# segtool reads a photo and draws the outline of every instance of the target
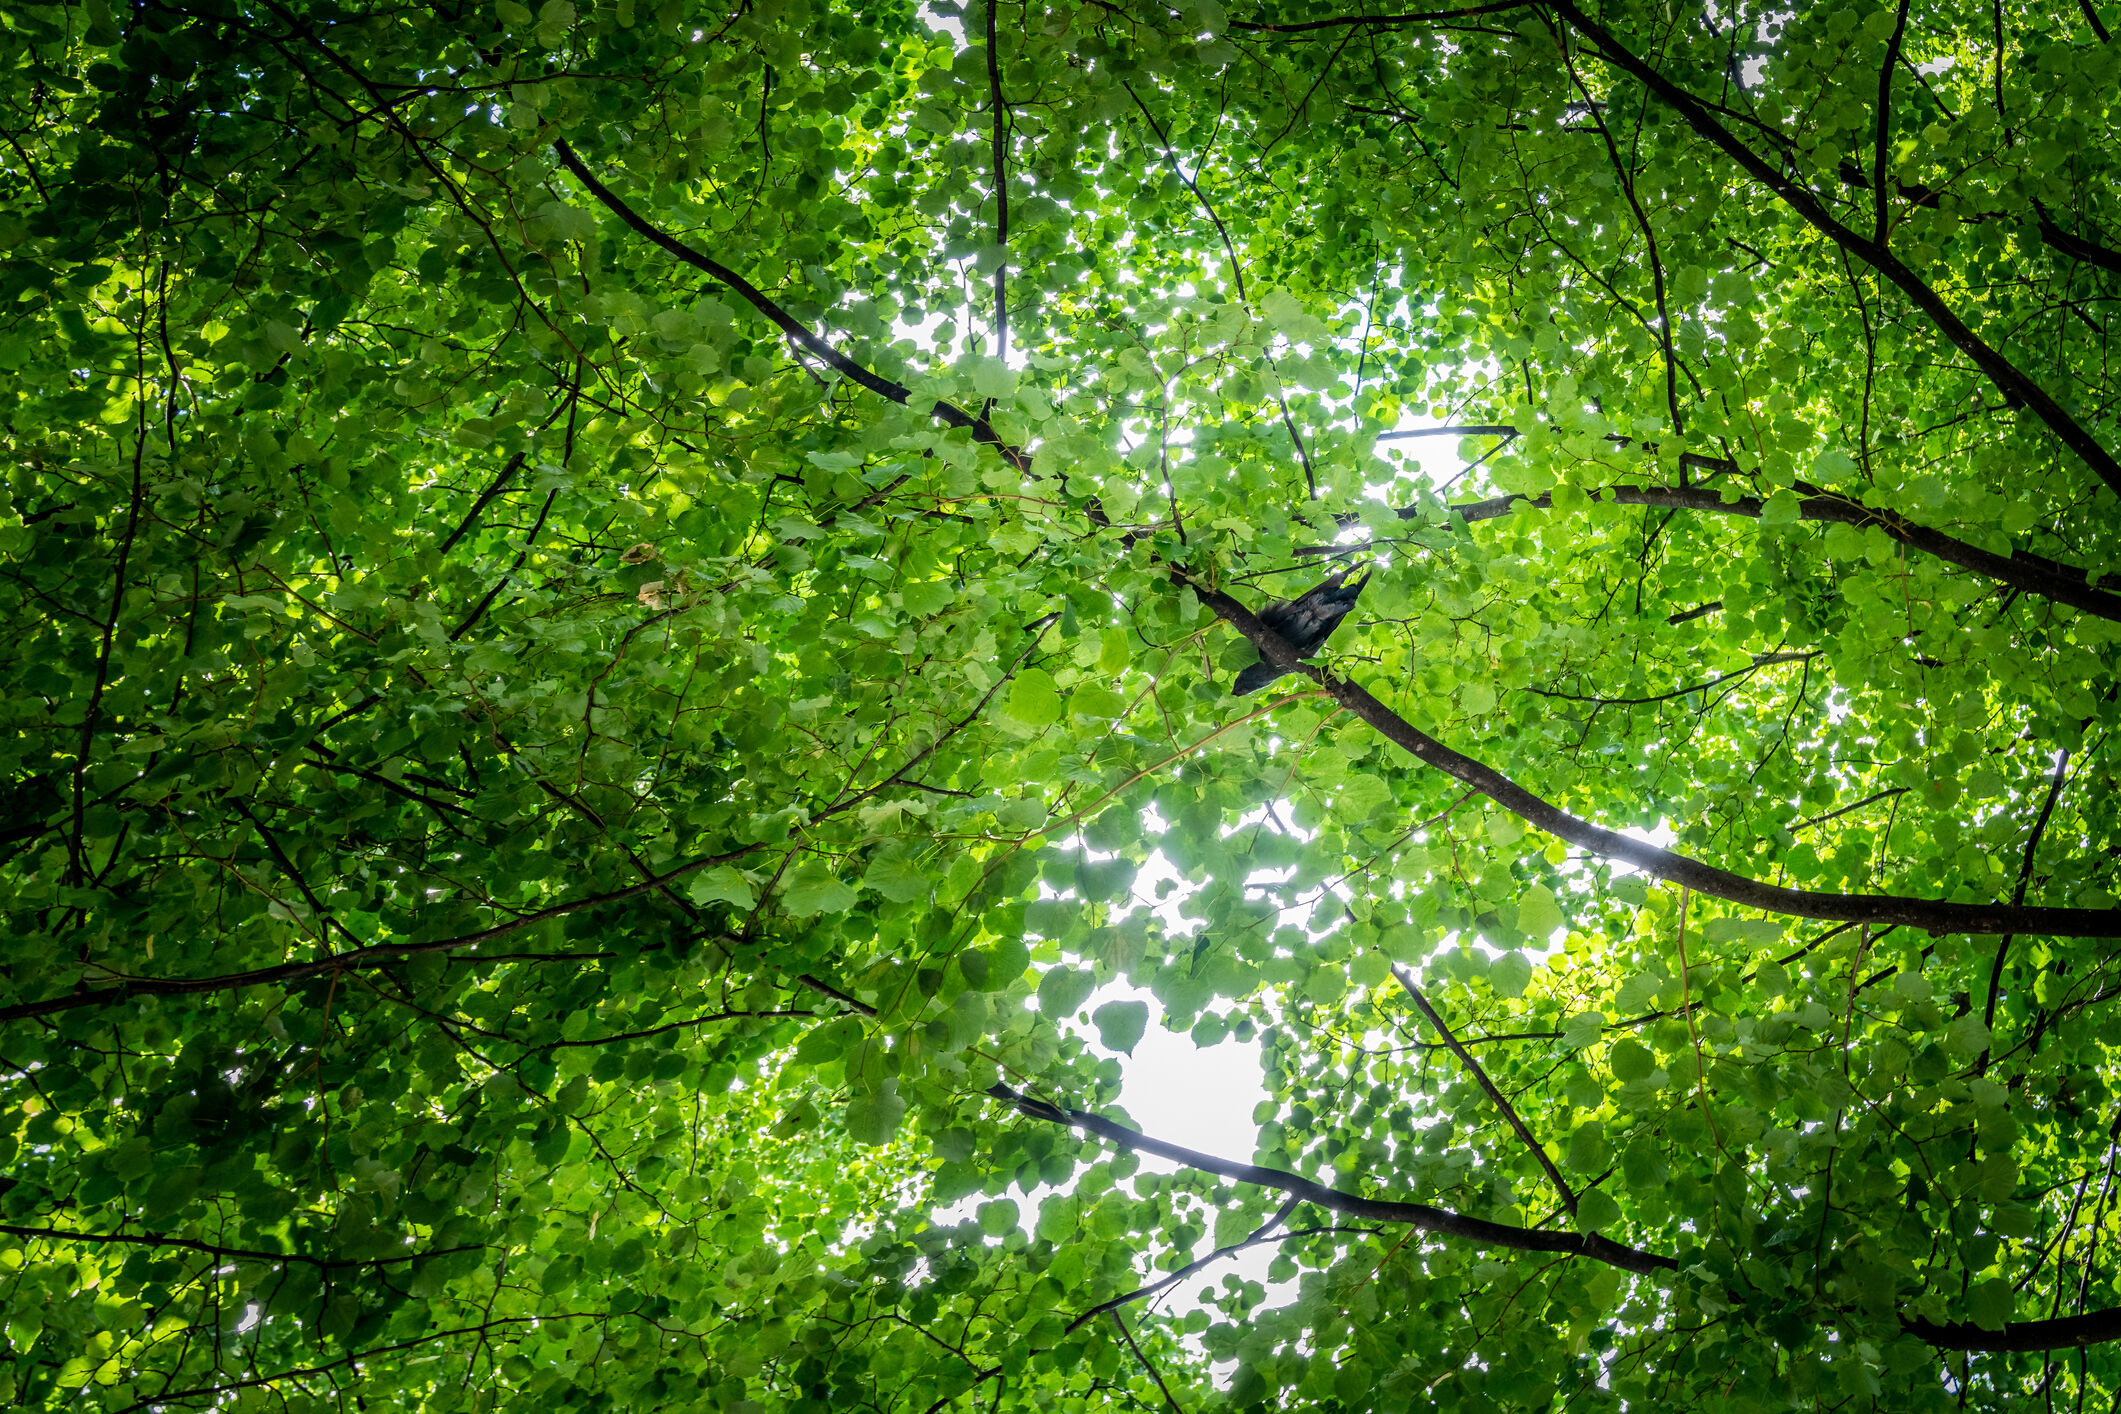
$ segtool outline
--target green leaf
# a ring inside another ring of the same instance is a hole
[[[1005,710],[1009,716],[1028,727],[1044,727],[1059,721],[1063,711],[1063,703],[1052,677],[1041,669],[1030,668],[1019,671],[1012,685],[1006,701]]]
[[[794,1058],[798,1063],[812,1065],[846,1056],[865,1034],[861,1023],[852,1017],[841,1017],[818,1025],[806,1033],[794,1052]]]
[[[1100,1042],[1104,1049],[1130,1054],[1145,1032],[1149,1013],[1148,1004],[1138,1001],[1111,1001],[1100,1004],[1091,1015],[1098,1030]],[[1046,1006],[1045,989],[1042,978],[1041,993],[1041,1010]]]
[[[1618,1226],[1621,1220],[1621,1209],[1614,1199],[1602,1190],[1593,1189],[1580,1194],[1575,1219],[1577,1230],[1585,1233],[1606,1232]]]
[[[1040,1011],[1055,1020],[1074,1015],[1084,1004],[1095,987],[1095,975],[1087,970],[1060,965],[1049,968],[1041,976],[1037,992]]]
[[[1519,951],[1512,950],[1496,958],[1488,968],[1488,981],[1498,994],[1508,997],[1520,996],[1530,981],[1534,970],[1530,961]]]
[[[879,851],[863,874],[863,883],[884,897],[898,903],[909,903],[926,899],[935,885],[909,850],[895,847]]]
[[[1945,1030],[1945,1043],[1950,1050],[1963,1057],[1973,1057],[1988,1049],[1991,1043],[1990,1033],[1979,1017],[1970,1011],[1956,1018]]]
[[[783,902],[789,913],[799,916],[842,912],[853,906],[857,898],[856,892],[820,863],[812,862],[799,867],[784,882],[782,892]]]
[[[1968,1291],[1966,1299],[1967,1318],[1983,1330],[2000,1331],[2009,1323],[2016,1308],[2010,1281],[1998,1278],[1976,1282]]]
[[[1622,1040],[1615,1043],[1608,1054],[1608,1064],[1615,1078],[1625,1083],[1649,1078],[1656,1067],[1652,1053],[1636,1041]]]
[[[896,1136],[906,1114],[907,1102],[897,1094],[894,1086],[889,1086],[873,1095],[857,1095],[847,1102],[844,1115],[845,1128],[849,1137],[857,1143],[870,1146],[880,1146],[889,1142]]]
[[[1536,942],[1544,942],[1557,930],[1565,926],[1566,921],[1551,890],[1542,885],[1535,885],[1519,896],[1517,928]]]
[[[1799,521],[1801,512],[1801,498],[1792,490],[1785,488],[1768,497],[1763,504],[1760,518],[1762,526],[1773,527],[1793,526]]]
[[[957,599],[957,588],[947,581],[932,580],[906,583],[901,589],[901,599],[908,613],[924,618],[936,616]]]
[[[687,892],[694,902],[703,904],[716,901],[726,901],[739,910],[747,912],[756,907],[757,900],[752,886],[742,873],[729,866],[723,865],[694,875],[687,887]]]

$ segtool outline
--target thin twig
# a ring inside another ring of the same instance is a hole
[[[1431,1025],[1497,1107],[1547,1174],[1568,1212],[1574,1217],[1577,1209],[1577,1196],[1515,1108],[1494,1083],[1468,1049],[1461,1043],[1404,968],[1394,963],[1392,974],[1406,993],[1427,1018]]]

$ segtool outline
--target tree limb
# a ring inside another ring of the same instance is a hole
[[[1893,511],[1873,507],[1840,495],[1800,485],[1799,520],[1877,528],[1898,543],[2027,592],[2059,602],[2101,618],[2121,622],[2121,595],[2094,586],[2086,571],[2020,549],[2003,556],[1916,523]],[[1617,485],[1585,492],[1593,498],[1617,504],[1680,509],[1760,519],[1766,502],[1746,495],[1727,501],[1713,488]],[[1551,492],[1535,497],[1505,495],[1445,507],[1452,514],[1469,523],[1510,515],[1522,509],[1550,509],[1554,503]],[[1417,519],[1425,513],[1421,506],[1399,508],[1401,519]]]
[[[2104,937],[2121,935],[2121,908],[2083,909],[1962,903],[1895,895],[1847,895],[1783,888],[1728,871],[1621,834],[1569,814],[1508,777],[1423,733],[1360,685],[1302,661],[1286,642],[1228,594],[1188,579],[1202,603],[1253,642],[1264,658],[1285,672],[1302,673],[1321,685],[1334,700],[1413,756],[1477,790],[1532,825],[1603,858],[1624,862],[1655,877],[1725,900],[1779,915],[1981,934],[2014,932]]]
[[[1412,999],[1448,1047],[1475,1079],[1544,1170],[1560,1196],[1566,1210],[1573,1216],[1577,1212],[1578,1197],[1509,1100],[1503,1095],[1470,1052],[1458,1039],[1403,967],[1394,964],[1390,970],[1404,992]]]
[[[1217,1174],[1235,1181],[1270,1188],[1331,1211],[1376,1221],[1410,1224],[1420,1230],[1469,1240],[1484,1246],[1585,1257],[1645,1276],[1678,1268],[1670,1257],[1625,1246],[1595,1233],[1583,1234],[1512,1227],[1421,1203],[1367,1198],[1323,1185],[1284,1170],[1229,1161],[1149,1136],[1088,1112],[1066,1108],[1024,1095],[997,1081],[987,1092],[1027,1117],[1082,1130],[1132,1150],[1156,1155],[1200,1171]]]
[[[1552,9],[1585,37],[1610,65],[1630,75],[1683,117],[1696,133],[1723,152],[1813,228],[1887,278],[2005,394],[2021,400],[2116,493],[2121,495],[2121,461],[2042,387],[1973,331],[1927,283],[1882,243],[1859,234],[1839,221],[1813,192],[1779,170],[1725,127],[1701,100],[1640,57],[1571,0],[1550,0]]]

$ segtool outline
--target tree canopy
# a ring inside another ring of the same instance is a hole
[[[1502,0],[1400,14],[1321,2],[572,0],[94,0],[0,8],[0,604],[0,960],[0,1400],[47,1410],[1654,1410],[2110,1409],[2121,1396],[2121,892],[2113,733],[2121,618],[2121,52],[2098,0],[1788,4]],[[1156,1072],[1121,1064],[1155,1024],[1264,1073],[1250,1152],[1196,1153],[1130,1118]],[[1371,580],[1321,658],[1300,664],[1256,613],[1360,562]],[[1242,700],[1231,681],[1260,658],[1293,674]]]

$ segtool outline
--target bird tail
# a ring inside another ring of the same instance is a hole
[[[1265,660],[1250,665],[1239,673],[1232,688],[1233,695],[1244,696],[1262,689],[1283,676],[1284,672]]]

